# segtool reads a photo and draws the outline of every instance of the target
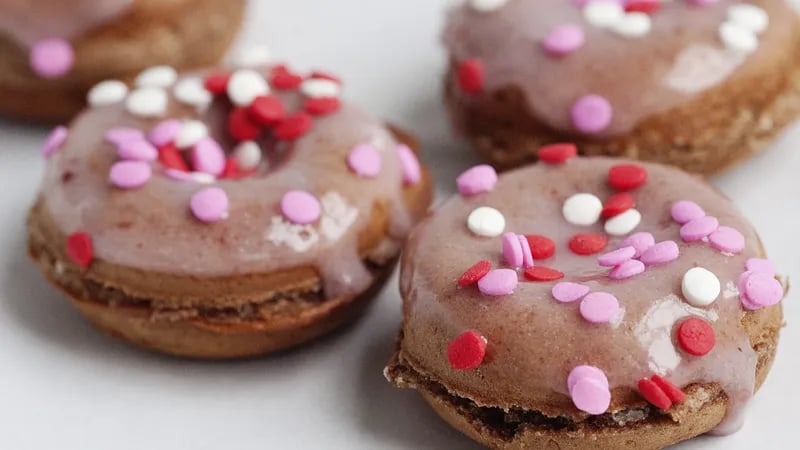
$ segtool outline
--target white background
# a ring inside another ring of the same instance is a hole
[[[400,300],[394,279],[360,323],[314,344],[283,355],[239,363],[206,363],[172,359],[133,349],[94,330],[43,279],[25,256],[24,217],[34,195],[42,168],[38,150],[47,129],[0,121],[0,390],[0,448],[81,450],[204,449],[469,449],[477,447],[441,422],[413,392],[392,389],[380,374],[389,357],[400,318]],[[254,4],[241,42],[269,44],[275,55],[302,68],[326,68],[345,77],[347,97],[417,133],[423,140],[426,159],[437,177],[440,197],[451,192],[455,175],[475,161],[467,147],[450,135],[439,96],[444,56],[438,40],[445,0],[372,1],[368,0],[258,0]],[[781,273],[794,274],[800,270],[798,212],[800,157],[800,126],[784,134],[768,152],[713,181],[736,201],[760,232]],[[797,448],[795,405],[800,403],[800,359],[795,294],[785,301],[787,322],[777,361],[764,388],[754,400],[744,430],[728,438],[698,438],[680,449],[763,449]]]

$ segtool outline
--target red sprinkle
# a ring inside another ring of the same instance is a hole
[[[466,271],[462,274],[458,280],[458,286],[467,286],[475,283],[485,276],[491,269],[491,263],[485,260],[481,260]]]
[[[456,370],[466,370],[475,368],[481,365],[486,353],[487,341],[483,336],[474,331],[466,331],[454,339],[447,347],[447,354],[448,360],[452,368]]]
[[[303,112],[302,112],[286,117],[275,127],[274,131],[275,137],[281,140],[291,141],[300,138],[312,128],[313,124],[313,120],[311,116]]]
[[[608,241],[606,237],[598,234],[590,233],[578,234],[572,237],[569,242],[569,248],[575,253],[579,255],[590,255],[598,253],[604,249],[607,245]]]
[[[164,167],[186,172],[189,170],[188,166],[177,147],[173,144],[167,144],[159,149],[159,160]]]
[[[258,137],[261,132],[261,125],[255,121],[250,114],[248,108],[236,108],[228,115],[228,130],[231,136],[238,141],[252,140]]]
[[[93,247],[91,239],[89,235],[83,232],[75,232],[68,237],[66,243],[66,252],[70,259],[77,265],[81,267],[89,267],[93,258]]]
[[[656,12],[660,9],[660,0],[633,0],[628,2],[625,6],[625,12],[642,12],[648,14],[652,14]]]
[[[482,91],[484,79],[484,67],[482,62],[477,59],[468,59],[460,63],[457,70],[457,76],[459,85],[463,92],[467,94],[476,94]]]
[[[295,74],[287,70],[282,71],[280,70],[273,70],[272,73],[270,83],[275,89],[282,90],[293,90],[298,88],[303,83],[303,76]]]
[[[256,97],[249,107],[248,111],[252,119],[261,124],[267,126],[273,126],[279,123],[286,115],[283,103],[277,96],[271,95]]]
[[[552,257],[555,253],[555,242],[551,239],[545,236],[539,235],[525,235],[531,249],[532,257],[535,259],[546,259]]]
[[[529,268],[524,271],[524,275],[528,280],[540,282],[545,282],[558,280],[564,277],[564,273],[552,268],[541,266],[535,266]]]
[[[648,177],[648,172],[644,167],[633,164],[620,164],[610,168],[608,174],[609,184],[615,189],[623,191],[636,189],[645,183]]]
[[[320,71],[312,71],[311,75],[310,73],[310,78],[315,79],[321,79],[333,81],[339,84],[341,84],[341,82],[340,78],[332,74],[326,72]]]
[[[684,402],[686,398],[685,393],[679,388],[673,384],[669,381],[657,375],[653,375],[650,380],[657,385],[667,396],[672,402],[676,404],[680,404]]]
[[[665,410],[669,409],[672,405],[672,402],[665,392],[655,383],[647,378],[644,378],[638,381],[638,388],[642,396],[650,403],[660,409]]]
[[[714,329],[704,320],[696,317],[692,317],[684,321],[679,325],[677,338],[679,343],[683,350],[692,355],[697,356],[702,356],[707,354],[714,348],[716,340]]]
[[[226,91],[228,82],[232,74],[226,73],[220,73],[218,74],[212,74],[205,78],[204,83],[205,88],[213,94],[218,95],[224,94]]]
[[[341,104],[339,99],[334,97],[320,97],[316,98],[309,98],[305,101],[304,110],[309,114],[317,116],[326,115],[335,112],[340,108]]]
[[[612,217],[620,214],[634,207],[635,201],[632,195],[627,192],[623,192],[610,196],[603,205],[602,216],[606,218]]]
[[[554,144],[546,145],[538,149],[538,159],[543,162],[550,164],[558,164],[563,163],[577,155],[577,146],[572,143],[556,143]]]
[[[222,178],[233,179],[237,179],[241,177],[241,174],[239,170],[238,163],[236,159],[232,157],[228,157],[226,160],[225,166],[222,174]]]

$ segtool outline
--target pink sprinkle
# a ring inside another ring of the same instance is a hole
[[[213,183],[217,178],[207,173],[197,172],[189,172],[171,168],[167,168],[164,173],[170,178],[177,181],[203,183]]]
[[[117,146],[121,145],[124,142],[130,140],[144,140],[145,138],[144,133],[139,129],[127,127],[117,127],[108,130],[105,135],[105,139],[109,142]]]
[[[488,165],[477,165],[467,170],[457,177],[456,181],[458,189],[461,195],[465,196],[469,196],[487,192],[493,190],[498,180],[498,175],[494,168]]]
[[[572,369],[567,379],[568,391],[571,392],[575,384],[582,379],[589,378],[599,382],[608,388],[609,384],[608,379],[602,370],[596,367],[587,365],[580,365]]]
[[[765,273],[771,276],[775,275],[776,271],[775,267],[773,263],[767,259],[755,258],[749,258],[745,263],[745,267],[747,271],[757,272],[761,273]]]
[[[744,281],[743,292],[746,298],[753,304],[758,305],[763,307],[775,305],[782,300],[784,294],[783,287],[780,282],[773,277],[765,273],[751,273]]]
[[[207,223],[219,221],[228,217],[228,213],[229,201],[225,191],[217,187],[209,187],[196,192],[192,197],[190,201],[190,208],[196,218]]]
[[[518,235],[517,237],[520,243],[522,249],[523,255],[523,268],[529,268],[534,266],[534,261],[531,250],[529,242],[526,237],[522,235]]]
[[[51,132],[45,140],[42,149],[42,156],[47,159],[60,150],[68,137],[68,129],[63,126],[56,126]]]
[[[548,33],[544,39],[542,44],[545,50],[551,54],[559,56],[568,54],[583,46],[585,42],[584,32],[580,26],[573,24],[564,24],[556,27]]]
[[[509,266],[516,268],[522,266],[523,262],[523,251],[518,238],[516,234],[512,232],[507,232],[502,237],[502,252],[504,259]]]
[[[640,261],[649,266],[653,265],[664,264],[676,260],[679,256],[679,248],[676,242],[669,240],[671,241],[663,241],[651,247],[640,256]]]
[[[284,217],[292,223],[304,225],[313,223],[317,221],[321,214],[321,205],[317,198],[312,194],[308,192],[300,190],[292,190],[283,195],[280,205],[281,211]]]
[[[631,259],[615,267],[609,272],[608,277],[614,280],[620,280],[629,278],[642,273],[645,271],[645,264],[638,260]]]
[[[371,145],[366,144],[357,146],[350,151],[347,158],[347,162],[350,169],[359,176],[371,178],[379,175],[381,170],[381,158],[380,153]]]
[[[700,240],[708,236],[715,231],[716,231],[719,226],[718,220],[712,216],[704,216],[690,221],[682,226],[680,230],[680,237],[686,242],[691,242]]]
[[[718,229],[709,235],[709,241],[712,247],[721,252],[737,254],[744,250],[745,244],[745,238],[739,231],[733,228],[725,226],[720,226]]]
[[[643,253],[655,244],[654,236],[648,232],[638,232],[631,235],[621,242],[620,248],[630,246],[634,247],[636,251],[634,258],[641,256]]]
[[[600,132],[608,127],[612,120],[613,114],[613,110],[609,102],[603,97],[595,94],[591,94],[580,98],[574,104],[571,111],[573,125],[581,132],[590,134]]]
[[[582,378],[574,384],[571,393],[571,397],[576,408],[587,413],[594,415],[599,415],[604,413],[609,409],[611,397],[610,391],[607,386],[592,378]]]
[[[110,182],[118,188],[131,189],[140,187],[147,183],[153,173],[148,163],[139,161],[119,161],[112,165],[109,176]]]
[[[636,253],[636,249],[632,246],[626,246],[599,256],[598,261],[599,265],[607,267],[611,267],[619,265],[633,258]]]
[[[34,73],[43,78],[50,79],[58,78],[68,73],[74,65],[74,50],[69,42],[63,39],[57,38],[50,38],[48,39],[43,39],[33,44],[30,51],[29,58],[29,63]]]
[[[397,150],[403,176],[403,180],[406,185],[412,185],[418,183],[421,179],[421,167],[418,158],[411,148],[404,144],[402,144],[397,146]]]
[[[610,293],[602,292],[592,292],[585,296],[581,302],[580,307],[580,312],[583,318],[592,323],[606,323],[613,319],[619,309],[619,303],[616,297]]]
[[[147,161],[155,161],[158,157],[158,150],[145,140],[128,140],[123,142],[118,146],[117,151],[119,157],[126,160]]]
[[[207,173],[218,176],[224,171],[226,160],[225,153],[218,143],[212,137],[206,137],[197,142],[192,149],[191,156],[192,166],[195,171]]]
[[[582,284],[570,282],[560,282],[552,287],[551,294],[555,300],[561,303],[570,303],[579,300],[588,294],[591,289],[587,286]]]
[[[491,271],[478,281],[478,287],[481,293],[492,296],[500,296],[512,294],[518,283],[518,277],[516,271],[511,269],[496,269]]]
[[[695,202],[683,200],[684,201],[679,201],[673,204],[671,208],[671,216],[676,223],[684,224],[696,219],[703,217],[706,215],[705,211]]]
[[[169,119],[161,122],[154,126],[149,132],[147,136],[148,140],[156,147],[162,147],[173,142],[178,134],[180,133],[182,125],[181,121],[174,119]]]

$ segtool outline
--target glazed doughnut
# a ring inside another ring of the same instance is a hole
[[[495,449],[659,449],[707,432],[731,433],[740,427],[745,405],[766,377],[774,357],[783,320],[780,303],[785,291],[750,224],[740,216],[730,201],[699,178],[669,166],[603,157],[564,159],[575,152],[574,146],[546,147],[541,158],[553,162],[511,171],[498,178],[490,166],[477,166],[458,178],[461,195],[449,200],[412,232],[400,269],[404,319],[396,354],[386,370],[386,377],[399,387],[415,388],[446,421],[480,443]]]
[[[800,28],[797,15],[784,0],[568,0],[467,0],[449,12],[444,39],[450,59],[445,98],[455,126],[491,164],[504,169],[535,160],[539,146],[556,142],[578,142],[583,153],[632,158],[676,165],[688,171],[707,174],[718,172],[762,150],[800,111],[800,69],[796,55],[800,52]]]
[[[414,139],[339,98],[344,84],[326,72],[299,73],[281,64],[185,75],[172,80],[161,67],[137,78],[147,80],[119,98],[99,84],[90,96],[100,103],[79,115],[69,127],[56,127],[45,143],[46,170],[38,198],[28,217],[29,253],[47,278],[98,327],[138,345],[176,355],[203,358],[231,358],[258,355],[297,345],[328,332],[357,317],[391,271],[409,228],[426,212],[432,196],[430,178],[417,160]]]
[[[242,0],[221,2],[213,0],[1,0],[0,5],[0,114],[19,118],[51,122],[60,122],[72,117],[85,107],[85,97],[89,88],[104,79],[130,80],[145,68],[158,65],[167,65],[181,69],[199,68],[217,63],[227,49],[241,24],[246,2]]]

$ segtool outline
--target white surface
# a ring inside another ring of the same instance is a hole
[[[388,285],[370,312],[356,325],[325,340],[280,356],[240,363],[201,363],[161,357],[135,349],[95,331],[46,283],[24,255],[24,219],[40,177],[39,146],[48,130],[0,121],[0,249],[0,449],[123,450],[161,449],[236,450],[292,448],[317,449],[469,449],[478,448],[442,423],[413,392],[392,389],[382,378],[381,371],[389,356],[400,319],[400,302],[395,280]],[[443,1],[295,0],[258,0],[243,38],[243,42],[268,42],[274,54],[304,68],[326,68],[344,76],[347,96],[420,135],[425,146],[425,159],[434,169],[442,194],[454,191],[454,177],[473,162],[471,152],[449,134],[439,96],[444,56],[437,41]],[[738,203],[743,212],[755,223],[781,274],[800,271],[797,236],[800,159],[800,126],[785,134],[771,150],[714,182]],[[728,450],[796,448],[795,406],[800,400],[800,360],[796,294],[785,301],[787,326],[776,364],[764,388],[755,399],[744,430],[728,438],[699,438],[679,448]]]

